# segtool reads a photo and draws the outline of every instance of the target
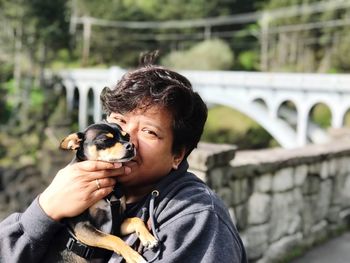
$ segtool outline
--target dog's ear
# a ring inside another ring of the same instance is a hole
[[[66,138],[64,138],[60,144],[60,148],[66,150],[77,150],[80,146],[80,142],[81,142],[83,137],[83,133],[79,132],[68,135]]]

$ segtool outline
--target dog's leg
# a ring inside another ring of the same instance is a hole
[[[121,226],[121,235],[125,235],[133,233],[137,233],[136,234],[140,240],[143,246],[147,248],[153,248],[157,246],[158,245],[158,241],[148,230],[144,223],[141,219],[137,217],[132,217],[134,218],[128,218],[124,220]]]
[[[122,240],[118,237],[113,235],[107,234],[95,228],[91,225],[84,223],[78,223],[74,229],[76,236],[78,240],[89,246],[97,247],[102,248],[113,251],[121,256],[125,259],[127,263],[147,263],[147,261],[139,254],[135,251]]]

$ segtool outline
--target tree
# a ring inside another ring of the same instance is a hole
[[[0,66],[0,72],[9,67],[13,67],[13,74],[4,81],[14,78],[13,85],[7,85],[11,90],[13,107],[21,113],[16,113],[13,117],[19,117],[19,121],[12,117],[13,124],[17,121],[21,124],[28,120],[28,109],[31,103],[30,98],[32,92],[32,88],[36,86],[41,90],[44,86],[42,84],[44,68],[49,60],[53,59],[59,49],[68,47],[69,39],[67,13],[69,9],[67,7],[67,0],[48,1],[44,0],[17,0],[13,1],[7,0],[2,0],[0,3],[1,10],[0,15],[0,20],[4,26],[0,29],[0,41],[2,42],[0,53],[8,55],[2,57],[4,62]]]
[[[204,40],[206,36],[206,30],[214,30],[217,32],[231,30],[238,30],[243,29],[246,25],[217,26],[211,29],[192,26],[184,28],[144,28],[140,29],[118,27],[120,28],[93,26],[90,43],[90,64],[118,64],[124,67],[133,66],[137,63],[138,55],[141,51],[159,49],[165,54],[171,51],[188,49],[199,42]],[[153,0],[144,1],[142,0],[126,0],[122,1],[116,0],[111,1],[103,0],[99,1],[89,0],[77,0],[77,16],[91,16],[110,21],[150,21],[159,22],[173,20],[181,21],[186,20],[203,19],[255,11],[259,3],[264,2],[261,0],[257,1],[249,0],[245,1],[231,0],[179,0],[175,2],[170,0],[161,1]],[[226,37],[227,41],[232,49],[237,49],[237,40],[234,35]],[[81,27],[77,26],[77,36],[82,34]]]
[[[306,13],[301,15],[287,16],[283,18],[271,19],[269,26],[270,32],[268,42],[269,42],[268,65],[271,71],[277,70],[307,72],[325,72],[350,70],[350,65],[348,56],[350,49],[346,43],[349,33],[349,29],[345,26],[341,26],[342,22],[345,23],[350,12],[348,5],[340,6],[343,3],[328,1],[329,9],[324,8],[317,12]],[[278,8],[292,6],[308,6],[323,3],[327,1],[313,0],[270,0],[264,10],[272,10]],[[338,8],[332,7],[332,3],[338,4]]]

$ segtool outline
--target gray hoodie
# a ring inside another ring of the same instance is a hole
[[[172,172],[160,181],[155,188],[160,194],[155,200],[154,216],[156,224],[157,234],[161,242],[159,257],[153,262],[203,262],[207,263],[214,262],[227,262],[238,263],[247,262],[246,255],[242,242],[225,206],[215,193],[193,174],[187,172],[188,164],[184,161],[177,170]],[[10,216],[0,223],[0,262],[24,262],[28,263],[39,262],[47,250],[51,242],[55,242],[55,237],[63,228],[63,224],[54,221],[45,214],[38,203],[36,198],[23,214],[17,213]],[[147,214],[149,205],[149,197],[135,206],[127,213],[131,216],[138,216],[143,217]],[[156,251],[148,250],[138,247],[145,259],[149,260],[155,257]],[[124,239],[131,245],[135,246],[135,237],[132,235]],[[114,254],[108,262],[122,262],[122,258]]]

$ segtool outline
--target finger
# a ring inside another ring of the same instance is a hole
[[[88,161],[90,160],[76,163],[76,165],[79,169],[87,171],[92,171],[107,170],[116,169],[122,167],[122,164],[120,163],[112,163],[100,161]]]
[[[105,187],[94,191],[93,194],[93,196],[95,199],[97,201],[103,198],[109,194],[113,191],[114,187]]]
[[[112,178],[102,178],[100,179],[96,179],[91,182],[92,186],[93,189],[96,190],[103,188],[107,188],[114,187],[115,183],[116,185],[116,180]]]
[[[107,170],[103,170],[91,173],[88,173],[86,176],[87,180],[91,181],[97,179],[107,178],[111,178],[116,177],[122,175],[126,175],[130,173],[131,171],[130,167],[124,167],[124,166],[117,169]]]

